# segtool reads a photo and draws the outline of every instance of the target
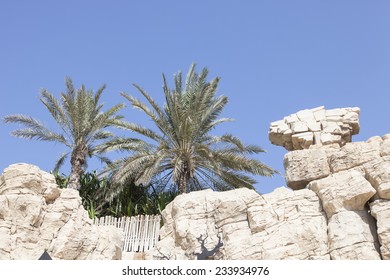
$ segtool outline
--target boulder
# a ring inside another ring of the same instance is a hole
[[[69,260],[84,259],[121,259],[121,251],[123,240],[123,232],[113,227],[105,227],[93,225],[91,220],[82,205],[78,191],[70,189],[59,189],[56,184],[54,176],[41,170],[37,166],[26,164],[14,164],[5,169],[3,175],[0,176],[0,259],[8,260],[15,259],[36,260],[46,251],[54,260],[65,259]]]
[[[331,174],[326,151],[322,149],[309,149],[307,150],[299,150],[290,152],[285,155],[284,159],[285,177],[287,186],[295,190],[305,188],[308,183],[314,180],[326,177]]]
[[[376,227],[374,219],[367,213],[369,212],[362,210],[364,211],[343,211],[335,214],[328,220],[328,235],[330,256],[332,260],[380,260],[381,256],[379,252],[379,245],[376,232]]]
[[[305,188],[309,182],[320,179],[339,172],[359,168],[364,168],[366,172],[372,174],[368,176],[376,189],[380,191],[384,198],[390,196],[389,191],[390,185],[387,184],[390,179],[389,172],[386,173],[387,167],[390,157],[381,157],[382,144],[386,142],[381,140],[376,139],[372,139],[365,142],[360,142],[348,143],[341,147],[336,144],[325,146],[311,145],[310,149],[290,151],[284,157],[285,178],[287,186],[295,190]]]
[[[380,158],[380,150],[381,142],[355,142],[353,143],[349,143],[337,150],[334,150],[329,156],[329,162],[332,173],[350,169],[361,165],[372,160]]]
[[[364,169],[366,173],[366,176],[371,184],[376,190],[379,198],[390,199],[390,156],[386,156],[384,157],[375,159],[371,161],[364,164]]]
[[[364,172],[354,169],[356,170],[349,170],[333,174],[325,178],[313,181],[309,183],[308,188],[312,190],[317,194],[321,201],[328,218],[330,218],[335,214],[342,211],[352,210],[353,211],[364,210],[365,206],[369,199],[375,195],[376,191],[364,177]]]

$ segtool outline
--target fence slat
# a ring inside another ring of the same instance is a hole
[[[118,218],[110,216],[103,217],[94,219],[93,223],[98,226],[104,226],[111,225],[116,227],[120,229],[124,232],[124,243],[122,249],[123,251],[134,252],[144,252],[153,248],[156,244],[158,240],[159,236],[160,225],[161,217],[160,215],[154,215],[150,216],[138,215],[140,216],[124,217]]]

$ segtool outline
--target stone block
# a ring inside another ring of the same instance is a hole
[[[299,121],[299,119],[296,114],[292,114],[284,118],[284,121],[288,124],[293,124],[291,123],[295,122]]]
[[[356,170],[349,170],[347,171],[339,172],[322,179],[312,181],[308,186],[308,188],[315,192],[321,200],[325,211],[329,219],[333,215],[339,212],[349,210],[356,211],[363,210],[368,200],[375,195],[376,191],[365,178],[364,173]]]
[[[314,140],[314,136],[312,132],[307,132],[303,133],[295,134],[292,136],[292,141],[294,149],[296,150],[303,149],[307,149],[312,145]]]
[[[348,111],[344,108],[336,108],[338,109],[334,109],[326,110],[326,115],[327,119],[328,117],[339,116],[344,116],[347,112]]]
[[[388,138],[386,137],[381,144],[380,149],[380,156],[389,156],[390,154],[390,138]]]
[[[311,149],[307,150],[292,151],[286,154],[284,158],[284,165],[286,172],[285,174],[288,187],[289,187],[295,190],[305,188],[308,183],[314,180],[326,177],[330,174],[330,169],[328,164],[326,152],[321,149]]]
[[[372,161],[368,162],[363,165],[368,179],[371,184],[377,191],[378,197],[385,199],[390,199],[390,155],[385,157],[376,159]]]
[[[315,120],[313,112],[310,110],[305,109],[307,110],[302,110],[297,112],[296,114],[297,116],[300,121],[305,122],[313,120],[313,121]]]
[[[328,133],[332,134],[341,135],[341,129],[339,125],[335,122],[326,121],[328,122],[322,122],[322,132],[324,133]]]
[[[329,133],[321,133],[320,140],[322,145],[328,145],[336,143],[340,143],[341,141],[341,137],[340,135],[336,135]]]
[[[307,125],[304,122],[300,121],[296,121],[298,122],[293,122],[291,125],[291,129],[293,133],[294,134],[298,133],[307,132],[309,130]]]
[[[334,215],[329,219],[328,226],[328,235],[330,255],[332,260],[380,260],[381,258],[379,251],[379,244],[375,230],[375,222],[369,214],[365,211],[343,211],[345,212],[340,212]]]
[[[322,109],[317,110],[313,112],[315,119],[315,120],[320,122],[326,119],[326,115],[324,107],[322,107]]]
[[[321,123],[317,121],[313,120],[309,120],[311,121],[306,121],[306,125],[308,126],[309,131],[314,132],[322,131],[321,130]]]
[[[376,142],[369,143],[363,142],[356,142],[352,143],[347,143],[346,145],[335,151],[329,156],[329,161],[332,172],[338,172],[344,170],[350,169],[363,164],[367,162],[371,161],[380,157],[380,144]]]
[[[271,123],[269,131],[269,138],[272,144],[282,146],[289,150],[309,149],[313,145],[331,145],[336,143],[340,146],[344,146],[347,143],[351,142],[353,134],[357,134],[359,131],[359,108],[344,108],[329,110],[325,110],[323,106],[317,108],[302,110],[294,114],[289,115],[282,120]],[[306,144],[302,146],[299,140],[300,137],[294,135],[304,133],[307,132],[314,132],[314,139],[311,144],[308,144],[311,141],[304,141]]]

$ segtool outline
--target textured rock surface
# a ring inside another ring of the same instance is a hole
[[[3,175],[0,175],[0,259],[26,259],[37,260],[46,249],[53,259],[121,259],[121,248],[123,240],[123,232],[113,227],[105,227],[93,225],[82,205],[77,191],[69,189],[58,189],[53,176],[32,165],[24,164],[15,164],[5,169]]]
[[[346,108],[327,110],[322,106],[314,109],[300,111],[294,114],[289,115],[282,120],[271,123],[269,131],[269,139],[273,144],[285,147],[289,151],[293,150],[308,149],[311,145],[324,146],[322,145],[336,144],[342,146],[351,141],[353,135],[358,134],[360,128],[359,121],[360,108]]]
[[[335,141],[322,141],[319,146],[315,139],[312,144],[305,146],[292,146],[293,151],[286,154],[284,160],[284,164],[286,171],[286,181],[288,186],[293,189],[302,189],[307,187],[317,193],[328,219],[329,252],[332,259],[389,259],[390,237],[388,224],[390,220],[389,202],[390,196],[390,135],[372,137],[365,142],[349,143],[352,135],[359,131],[358,108],[346,108],[344,109],[333,109],[331,114],[325,112],[321,118],[332,116],[332,121],[336,119],[336,115],[340,115],[343,122],[349,124],[350,136],[343,136],[343,126],[339,118],[335,124],[327,120],[327,127],[321,123],[321,128],[312,133],[319,134],[322,140],[330,135],[341,135],[341,142]],[[315,109],[302,111],[285,118],[285,122],[298,119],[311,119],[309,111],[315,113],[323,110],[323,107]],[[280,129],[273,122],[270,132]],[[371,213],[368,209],[368,201],[372,201],[371,206]],[[274,133],[273,137],[281,137]],[[287,144],[283,141],[282,146]]]
[[[286,154],[284,158],[284,167],[286,171],[285,177],[288,186],[293,189],[301,189],[305,188],[308,183],[313,180],[326,177],[331,174],[326,151],[319,149],[310,149],[308,150],[293,151]]]
[[[348,259],[359,260],[380,260],[381,258],[379,251],[379,245],[375,227],[375,222],[372,216],[369,215],[367,211],[342,211],[332,216],[328,222],[328,230],[329,250],[331,259],[336,260]]]
[[[349,170],[333,174],[325,178],[313,181],[307,186],[317,194],[321,201],[328,218],[330,218],[335,214],[340,212],[349,210],[353,211],[364,210],[366,203],[377,192],[365,178],[363,173],[356,170]]]
[[[279,188],[272,193],[261,196],[252,190],[242,189],[219,193],[208,190],[195,192],[177,197],[163,212],[164,225],[160,232],[161,241],[157,244],[157,249],[148,253],[146,258],[195,259],[202,250],[200,241],[206,237],[205,246],[209,252],[218,245],[218,238],[220,238],[224,246],[210,258],[217,259],[329,259],[327,240],[327,227],[325,214],[322,210],[318,197],[311,190],[303,190],[294,192],[285,188]]]
[[[390,260],[390,201],[381,199],[382,200],[377,200],[370,204],[371,211],[372,215],[376,218],[377,222],[377,230],[379,241],[381,245],[380,249],[383,259]]]
[[[333,174],[354,169],[362,169],[364,176],[368,178],[376,190],[380,191],[380,195],[384,198],[390,197],[390,185],[387,184],[390,180],[387,169],[390,164],[390,157],[386,156],[381,157],[381,152],[384,142],[380,136],[365,142],[360,142],[348,143],[344,146],[340,148],[333,146],[320,148],[316,147],[306,150],[300,150],[288,152],[284,158],[284,164],[286,175],[286,180],[287,186],[293,189],[301,189],[306,187],[308,183],[314,180],[326,177]]]
[[[377,190],[379,198],[390,199],[390,156],[384,156],[386,157],[376,159],[365,164],[364,163],[364,168],[367,175],[369,181],[376,190]]]

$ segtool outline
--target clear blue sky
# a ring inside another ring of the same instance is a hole
[[[283,157],[286,152],[283,148],[271,145],[268,139],[269,124],[299,110],[324,105],[328,108],[357,106],[361,108],[361,133],[353,139],[359,142],[375,135],[390,133],[390,1],[314,1],[216,1],[199,0],[195,1],[130,1],[25,1],[2,1],[0,12],[0,116],[21,113],[36,117],[54,129],[55,125],[38,98],[41,87],[57,95],[65,89],[64,78],[70,76],[78,88],[83,83],[87,88],[96,89],[105,83],[107,88],[102,98],[108,107],[125,100],[118,93],[123,91],[136,96],[141,96],[130,84],[134,82],[142,86],[158,101],[162,102],[162,72],[172,81],[173,73],[181,70],[185,73],[192,62],[197,62],[199,71],[202,67],[209,67],[211,78],[218,76],[222,78],[218,92],[229,97],[229,102],[222,116],[235,118],[235,122],[222,125],[215,133],[229,132],[235,134],[247,143],[258,144],[268,151],[257,158],[283,173]],[[0,171],[12,163],[23,162],[32,163],[50,172],[57,157],[64,149],[62,145],[14,138],[9,135],[16,125],[0,123]],[[283,177],[279,176],[271,179],[258,177],[257,191],[265,193],[285,184]],[[141,112],[127,108],[122,112],[128,120],[147,125],[151,124]],[[101,168],[97,163],[91,162],[90,169]]]

